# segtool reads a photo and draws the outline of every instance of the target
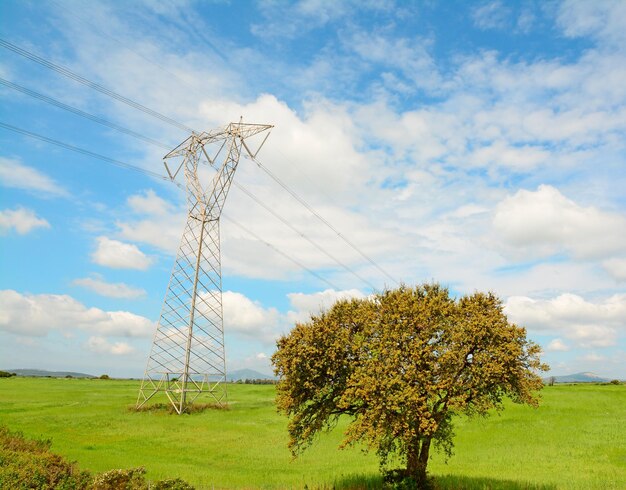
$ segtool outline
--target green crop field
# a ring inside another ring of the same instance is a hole
[[[135,403],[138,381],[28,378],[0,378],[0,424],[22,432],[28,437],[53,439],[52,451],[78,462],[81,468],[99,472],[115,468],[146,467],[148,479],[181,478],[200,488],[377,488],[380,484],[377,461],[374,454],[366,454],[359,448],[338,450],[342,426],[326,434],[300,458],[293,461],[287,449],[286,418],[275,412],[273,385],[229,385],[230,410],[209,410],[191,415],[170,415],[163,411],[134,412],[128,409]],[[456,425],[455,454],[447,463],[436,453],[428,466],[440,489],[626,489],[626,386],[565,385],[544,388],[542,407],[536,410],[507,403],[505,410],[486,419],[468,420],[459,418]]]

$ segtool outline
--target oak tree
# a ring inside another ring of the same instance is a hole
[[[491,293],[478,293],[454,299],[447,289],[436,284],[426,284],[412,288],[404,286],[362,299],[343,300],[306,322],[297,324],[289,334],[279,339],[272,361],[280,380],[277,386],[277,408],[289,416],[290,449],[295,456],[308,446],[320,431],[333,428],[341,415],[350,417],[342,447],[359,442],[376,451],[384,469],[390,457],[399,458],[404,465],[403,474],[424,483],[431,445],[436,446],[450,456],[453,443],[453,414],[485,415],[492,409],[501,408],[505,396],[516,402],[537,406],[542,381],[537,372],[548,368],[539,359],[540,347],[527,339],[525,329],[507,321],[501,301]]]

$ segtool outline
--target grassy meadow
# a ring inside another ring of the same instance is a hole
[[[191,415],[171,415],[163,411],[134,412],[128,408],[134,406],[139,385],[138,381],[30,378],[0,378],[0,424],[23,432],[26,437],[53,439],[52,451],[78,462],[80,468],[100,472],[115,468],[146,467],[148,479],[182,478],[200,489],[239,488],[378,488],[381,484],[376,457],[357,448],[338,450],[342,426],[320,438],[303,456],[293,461],[287,449],[286,418],[276,413],[274,402],[274,387],[270,385],[228,385],[230,410],[209,410]],[[430,474],[436,477],[437,487],[443,489],[626,489],[626,386],[576,385],[544,387],[542,406],[537,409],[508,404],[504,410],[485,419],[458,419],[456,425],[455,454],[447,463],[435,452],[429,466]]]

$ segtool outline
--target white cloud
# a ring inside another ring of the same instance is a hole
[[[146,292],[145,290],[131,287],[123,283],[109,283],[104,280],[98,274],[92,277],[74,279],[73,284],[89,289],[102,296],[114,298],[122,298],[133,299],[145,296]]]
[[[504,166],[512,169],[528,171],[535,167],[546,163],[553,154],[539,147],[527,145],[517,147],[511,146],[503,141],[495,141],[492,144],[480,147],[470,155],[469,162],[481,167],[489,167]]]
[[[67,191],[49,177],[32,167],[25,165],[16,159],[0,157],[0,180],[1,184],[7,187],[22,189],[41,193],[45,196],[67,196]]]
[[[155,191],[151,189],[141,193],[133,195],[127,200],[130,212],[137,218],[117,222],[121,237],[134,241],[149,244],[171,254],[175,254],[180,242],[186,216],[184,211],[157,195]]]
[[[327,309],[339,299],[358,298],[366,297],[358,290],[337,291],[329,289],[315,293],[310,294],[298,293],[291,293],[287,295],[293,309],[285,313],[281,313],[277,309],[263,306],[260,302],[252,300],[243,294],[232,291],[225,291],[222,296],[224,323],[225,333],[233,333],[256,339],[268,345],[273,345],[279,336],[286,333],[294,326],[295,322],[308,320],[311,314],[319,313],[323,309]],[[262,360],[266,353],[257,353],[257,359]]]
[[[597,258],[620,252],[626,248],[626,218],[620,215],[601,211],[594,207],[583,207],[562,195],[555,187],[542,185],[535,191],[520,190],[514,195],[505,199],[497,205],[493,221],[493,225],[498,237],[529,256],[529,248],[540,255],[549,255],[565,251],[572,254],[576,258]]]
[[[580,360],[595,363],[600,362],[604,363],[608,360],[606,356],[601,355],[593,351],[586,354],[580,358]]]
[[[295,38],[308,31],[320,28],[352,14],[355,9],[377,11],[390,9],[394,3],[386,0],[382,1],[346,0],[341,2],[320,0],[301,0],[289,3],[263,2],[259,4],[263,18],[263,22],[251,25],[251,32],[256,36],[263,38]]]
[[[0,303],[2,307],[0,314],[0,329],[22,336],[43,336],[52,331],[58,331],[69,333],[78,329],[89,333],[105,336],[140,337],[148,337],[154,332],[154,323],[146,318],[127,311],[105,311],[92,307],[87,307],[75,299],[67,295],[43,294],[34,295],[24,294],[11,290],[1,290],[0,295]]]
[[[293,310],[289,312],[289,317],[292,322],[308,320],[311,315],[315,315],[331,308],[334,303],[341,300],[356,298],[363,298],[366,296],[359,290],[355,289],[338,291],[331,289],[327,289],[316,293],[305,294],[307,293],[290,293],[287,295]]]
[[[97,247],[91,257],[93,262],[103,266],[119,269],[130,269],[147,270],[153,261],[147,256],[135,245],[114,240],[104,236],[97,237]]]
[[[622,0],[608,0],[597,2],[591,2],[583,0],[566,0],[560,4],[557,19],[558,24],[566,35],[571,37],[596,36],[604,41],[617,44],[624,41],[625,34],[623,26],[623,20],[626,16],[626,6]]]
[[[472,17],[476,26],[481,29],[485,30],[490,29],[505,29],[510,12],[500,1],[492,1],[483,4],[472,11]]]
[[[127,355],[135,353],[135,349],[126,342],[120,342],[110,343],[106,338],[98,336],[91,336],[86,343],[86,347],[91,351],[100,354],[123,355]]]
[[[135,213],[144,215],[157,216],[161,217],[174,211],[174,206],[169,202],[158,196],[153,189],[148,189],[141,193],[133,195],[126,200],[130,209]]]
[[[523,33],[528,33],[532,27],[536,20],[535,16],[530,9],[523,9],[517,19],[516,26],[519,31]]]
[[[404,88],[403,83],[427,89],[439,89],[442,81],[434,60],[428,51],[428,42],[418,38],[406,38],[388,37],[377,33],[361,31],[355,33],[345,43],[348,48],[354,50],[362,60],[372,63],[380,64],[384,68],[396,70],[401,79],[392,73],[385,72],[380,77],[388,83],[397,84],[395,88],[402,92],[410,88]]]
[[[36,216],[32,210],[21,207],[13,209],[0,210],[0,233],[4,234],[13,228],[19,235],[24,235],[37,228],[50,228],[50,224],[44,219]]]
[[[626,280],[626,258],[614,258],[601,262],[604,268],[612,277],[621,282]]]
[[[562,352],[569,351],[570,349],[568,345],[564,343],[561,339],[557,338],[550,341],[550,342],[546,348],[546,351]]]
[[[255,338],[268,343],[273,343],[279,335],[279,327],[281,327],[281,317],[278,311],[274,308],[265,308],[259,303],[251,300],[241,293],[230,291],[225,291],[222,296],[224,323],[225,331],[230,331],[250,337]]]
[[[578,346],[589,347],[608,347],[616,344],[619,333],[626,330],[626,294],[619,294],[612,296],[601,302],[590,302],[575,294],[562,294],[550,300],[538,300],[523,296],[512,296],[506,301],[505,311],[510,320],[536,332],[551,332],[560,334],[575,342]]]
[[[242,114],[251,122],[268,122],[277,124],[259,159],[377,261],[408,282],[436,278],[470,291],[477,287],[533,297],[573,290],[584,296],[616,287],[599,265],[617,280],[623,279],[623,219],[614,210],[623,209],[624,133],[626,129],[626,66],[623,53],[623,18],[620,2],[565,2],[557,4],[560,26],[568,36],[592,36],[567,51],[513,56],[505,44],[496,51],[466,50],[444,60],[429,57],[429,43],[438,47],[439,38],[407,40],[394,26],[394,19],[363,37],[355,14],[341,29],[339,42],[298,58],[296,66],[286,58],[268,60],[258,49],[216,36],[192,9],[167,5],[168,25],[165,29],[152,14],[126,3],[122,10],[98,3],[80,11],[108,29],[107,33],[191,83],[182,90],[179,78],[164,76],[161,68],[96,36],[94,31],[57,11],[52,12],[68,40],[68,64],[80,67],[81,73],[199,129],[210,129]],[[119,240],[152,245],[174,254],[184,225],[184,197],[171,204],[147,190],[127,200],[132,216],[118,217]],[[314,270],[320,268],[338,289],[362,285],[234,190],[225,207],[229,215]],[[302,210],[249,162],[242,159],[235,180],[247,184],[268,204],[350,266],[382,286],[384,279]],[[295,278],[296,267],[224,221],[222,254],[225,274],[265,278]],[[362,4],[307,1],[285,7],[269,1],[261,7],[269,16],[259,22],[257,34],[295,36],[343,18]],[[483,28],[516,27],[511,11],[520,9],[498,1],[479,3],[475,20]],[[149,120],[115,104],[106,104],[103,112],[144,133],[171,140],[171,136]],[[252,301],[236,319],[242,331],[255,332],[254,321],[271,323],[270,309]],[[203,42],[187,42],[193,34],[186,21],[230,56],[226,67]],[[559,254],[561,263],[516,266],[508,260],[511,256],[534,259]],[[414,97],[426,82],[438,86],[435,100]],[[550,10],[532,7],[538,29],[550,21]],[[503,256],[489,233],[492,224],[509,253]],[[125,19],[141,14],[144,21],[131,33]],[[143,165],[154,165],[160,154],[147,150]],[[315,313],[318,305],[303,305],[291,313],[305,316],[304,309]],[[527,30],[531,17],[517,17],[517,28]],[[559,188],[544,187],[515,194],[520,186],[531,190],[544,181]],[[246,74],[256,72],[255,87],[246,84]],[[500,202],[493,224],[488,212]],[[279,80],[281,85],[263,85],[264,79]],[[282,22],[288,16],[297,17],[297,22]],[[505,191],[514,196],[503,202]],[[189,46],[185,52],[171,46]]]

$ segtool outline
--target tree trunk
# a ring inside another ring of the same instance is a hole
[[[431,438],[426,438],[412,446],[407,453],[407,469],[406,467],[407,474],[415,479],[417,483],[417,489],[425,488],[426,480],[426,471],[429,455],[429,451],[431,442]]]

